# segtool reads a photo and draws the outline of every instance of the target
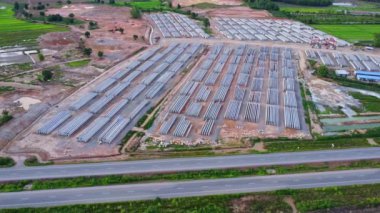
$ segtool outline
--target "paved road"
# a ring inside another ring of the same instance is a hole
[[[4,193],[0,193],[0,208],[32,207],[47,206],[52,206],[85,203],[98,203],[122,201],[155,199],[157,197],[166,198],[196,196],[219,194],[225,194],[251,192],[270,191],[289,188],[297,189],[302,188],[308,188],[359,184],[380,183],[380,169],[368,169],[364,170],[359,170],[328,172],[285,175],[263,176],[237,178],[175,182],[153,183],[123,185],[81,188],[35,191]]]
[[[360,149],[353,149],[322,151],[296,152],[286,153],[264,154],[239,155],[231,156],[192,158],[166,159],[158,160],[127,161],[102,163],[77,164],[19,168],[12,168],[0,169],[0,181],[7,181],[26,180],[50,178],[76,177],[81,176],[96,176],[114,174],[133,174],[157,172],[188,171],[195,170],[217,169],[275,165],[284,165],[320,162],[343,161],[354,160],[373,159],[380,158],[380,148],[364,148]]]

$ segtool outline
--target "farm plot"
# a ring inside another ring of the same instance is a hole
[[[179,73],[188,67],[194,59],[203,49],[203,44],[172,44],[166,47],[155,47],[145,52],[126,66],[121,67],[87,86],[55,108],[36,125],[22,143],[33,146],[37,143],[42,143],[38,147],[50,147],[50,150],[46,150],[51,156],[62,157],[62,151],[59,147],[69,148],[71,156],[87,156],[110,155],[115,154],[116,146],[125,134],[134,127],[140,117],[144,115],[148,109],[155,105],[166,91],[174,85],[174,78],[180,77]],[[51,142],[50,146],[45,144]]]
[[[333,53],[321,51],[307,50],[306,49],[305,53],[308,59],[316,60],[329,67],[336,68],[343,68],[352,70],[356,70],[376,72],[380,72],[380,57],[369,56],[362,54],[348,54],[333,52]]]
[[[0,7],[4,9],[0,9],[0,46],[27,45],[36,45],[36,39],[41,35],[49,32],[60,31],[64,31],[68,29],[65,27],[49,24],[41,24],[33,23],[17,19],[13,14],[12,5],[0,3]]]
[[[165,38],[169,38],[190,37],[194,37],[207,38],[210,36],[204,32],[194,21],[190,19],[186,16],[181,14],[171,13],[166,14],[152,14],[148,17],[153,21],[160,31]]]
[[[233,18],[223,18],[214,18],[216,25],[216,29],[224,36],[230,39],[243,40],[250,40],[273,41],[287,42],[294,43],[309,43],[314,37],[318,37],[322,39],[332,36],[299,22],[288,20],[262,19]],[[335,38],[338,42],[338,46],[344,46],[349,45],[349,43],[341,39]]]
[[[291,49],[270,48],[266,47],[258,48],[247,46],[232,46],[216,45],[211,47],[209,53],[189,75],[178,90],[173,92],[173,97],[168,102],[167,106],[163,109],[159,118],[154,136],[166,141],[179,142],[187,144],[192,144],[202,142],[215,142],[217,138],[237,138],[253,136],[267,137],[278,136],[296,137],[308,134],[304,120],[299,87],[296,80],[297,72],[297,67],[294,61],[293,53]]]
[[[350,25],[352,24],[340,25],[332,25],[326,24],[328,25],[311,25],[315,28],[335,36],[339,38],[353,43],[363,41],[373,41],[375,33],[379,33],[380,25],[376,24],[356,24]]]

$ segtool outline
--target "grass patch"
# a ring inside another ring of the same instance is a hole
[[[12,119],[13,119],[13,116],[7,111],[5,110],[4,109],[0,115],[0,126],[4,125],[6,123]]]
[[[160,2],[160,0],[131,0],[133,1],[125,2],[116,2],[116,5],[119,6],[126,6],[135,7],[140,9],[144,11],[155,11],[166,10],[170,8],[165,4]],[[175,7],[177,6],[176,4]]]
[[[358,92],[350,92],[350,95],[357,99],[362,103],[363,107],[362,111],[367,112],[380,112],[380,99],[379,99],[376,97],[368,95],[365,95]]]
[[[81,60],[67,63],[65,65],[71,68],[77,68],[87,66],[91,60],[89,59],[83,59],[85,60]]]
[[[273,170],[275,174],[290,174],[310,172],[334,171],[339,170],[371,168],[380,168],[380,161],[364,161],[350,162],[332,166],[328,163],[310,164],[304,164],[288,166],[272,166],[252,168],[236,169],[217,169],[201,171],[193,171],[170,173],[130,175],[111,175],[100,177],[86,177],[64,178],[48,180],[43,180],[23,181],[0,184],[0,192],[23,191],[26,185],[32,185],[31,190],[37,190],[58,189],[67,188],[86,187],[125,184],[147,182],[175,181],[208,179],[229,178],[233,178],[245,176],[260,176],[272,174]]]
[[[312,104],[313,103],[309,103],[312,101],[308,101],[306,98],[306,94],[307,95],[305,91],[305,89],[302,83],[299,84],[301,96],[302,97],[302,101],[304,112],[305,120],[307,125],[308,125],[310,131],[311,129],[311,119],[309,114],[309,110],[310,104]]]
[[[0,157],[0,168],[11,167],[15,165],[16,164],[14,160],[12,158],[8,157]]]
[[[355,43],[363,41],[373,41],[375,33],[379,33],[380,31],[380,25],[368,24],[364,24],[342,25],[330,25],[326,24],[328,25],[313,25],[311,26],[315,28],[342,39],[348,41],[352,43]]]
[[[13,91],[16,89],[14,87],[10,86],[0,86],[0,94],[7,92]]]
[[[380,204],[380,184],[370,184],[368,185],[362,185],[318,188],[308,189],[288,189],[269,192],[221,195],[164,199],[156,198],[155,200],[122,202],[95,204],[84,204],[54,207],[32,208],[10,209],[3,211],[8,213],[15,212],[21,212],[25,213],[32,212],[78,212],[141,212],[205,212],[222,213],[233,212],[233,207],[241,209],[244,204],[247,212],[292,212],[290,206],[284,202],[284,197],[292,197],[299,212],[306,212],[320,210],[331,210],[335,208],[346,207],[346,209],[335,209],[335,212],[342,212],[354,208],[365,208],[378,207]],[[242,199],[245,197],[251,199]]]
[[[202,9],[212,9],[223,8],[230,7],[227,5],[219,5],[211,3],[205,2],[201,3],[200,3],[192,5],[191,6],[195,8]]]
[[[12,9],[13,6],[9,4],[0,3],[0,6],[6,8],[0,10],[0,46],[25,45],[36,45],[36,39],[41,35],[49,32],[62,31],[66,31],[67,29],[66,27],[49,24],[39,24],[30,22],[23,20],[17,19],[14,15]]]
[[[31,158],[27,158],[24,162],[24,165],[27,166],[43,166],[52,165],[53,163],[54,162],[49,162],[43,163],[39,162],[37,158],[35,157],[29,157]]]
[[[369,145],[366,138],[351,138],[347,137],[347,138],[336,139],[336,138],[325,140],[295,141],[281,141],[269,142],[265,142],[265,146],[268,152],[286,152],[305,151],[335,149],[359,148],[362,147],[369,147],[372,145]],[[334,147],[331,145],[334,144]]]
[[[158,108],[153,115],[149,118],[143,127],[145,130],[150,129],[153,125],[154,122],[157,117],[160,110]]]

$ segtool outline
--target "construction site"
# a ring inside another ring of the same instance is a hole
[[[108,6],[80,4],[49,9],[49,13],[69,14],[75,12],[76,17],[97,22],[99,26],[85,42],[96,51],[105,51],[104,59],[93,59],[92,64],[100,72],[91,78],[87,78],[75,91],[68,92],[58,101],[53,101],[5,147],[8,153],[31,153],[40,155],[45,160],[62,160],[118,156],[124,146],[138,147],[147,140],[163,141],[168,144],[219,146],[227,141],[239,141],[243,138],[258,139],[276,138],[311,139],[311,132],[324,133],[323,122],[333,122],[327,119],[322,122],[304,107],[305,95],[304,88],[311,92],[312,99],[319,108],[330,107],[338,104],[350,117],[350,107],[361,105],[347,91],[335,84],[316,78],[308,67],[308,60],[313,60],[332,68],[346,68],[352,75],[358,70],[373,72],[380,71],[379,57],[375,57],[376,53],[354,52],[350,47],[350,43],[327,34],[302,23],[286,19],[272,18],[261,11],[245,11],[249,15],[228,14],[239,9],[204,10],[202,14],[210,18],[212,34],[207,33],[199,20],[194,20],[184,14],[156,12],[144,15],[142,19],[132,19],[126,14],[130,9],[120,8],[115,11]],[[78,37],[75,33],[82,32],[80,28],[73,27],[72,32],[44,35],[39,40],[45,48],[55,50],[57,54]],[[151,126],[145,129],[138,123],[144,116],[155,119]],[[144,135],[130,140],[124,138],[132,132]],[[122,20],[115,21],[116,14],[124,14]],[[333,95],[335,101],[329,101]],[[73,71],[81,72],[84,68]],[[309,116],[313,122],[308,122]]]

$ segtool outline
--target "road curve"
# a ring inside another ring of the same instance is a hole
[[[182,197],[210,195],[268,191],[291,188],[293,189],[348,185],[361,184],[380,183],[380,169],[365,169],[363,170],[355,170],[298,174],[284,175],[262,176],[222,179],[205,180],[172,182],[150,183],[123,185],[107,186],[52,190],[0,193],[0,208],[38,207],[45,206],[54,206],[74,204],[99,203],[123,201],[142,200],[154,199],[157,197],[165,198]]]
[[[42,166],[40,167],[8,168],[0,169],[0,182],[9,181],[72,177],[87,176],[100,176],[104,175],[154,173],[161,172],[193,171],[197,170],[218,169],[278,165],[300,164],[305,163],[324,162],[341,161],[360,160],[375,159],[380,158],[380,147],[376,148],[361,148],[355,149],[333,150],[282,153],[266,154],[257,154],[210,157],[186,158],[151,160],[127,161],[116,162],[96,163],[61,165]]]

